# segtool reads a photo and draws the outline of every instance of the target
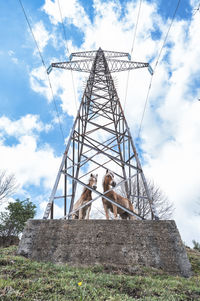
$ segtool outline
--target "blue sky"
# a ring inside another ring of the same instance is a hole
[[[176,211],[174,216],[184,241],[190,244],[192,239],[200,240],[200,219],[195,213],[198,209],[197,203],[200,195],[198,172],[200,165],[199,117],[200,109],[197,99],[200,95],[199,82],[200,68],[197,63],[200,55],[199,37],[200,29],[200,12],[194,13],[194,9],[198,7],[199,1],[182,0],[154,76],[149,99],[143,122],[138,148],[141,156],[145,173],[157,183],[174,203]],[[19,184],[19,189],[15,197],[24,198],[28,197],[38,206],[38,217],[42,215],[53,185],[65,146],[45,73],[33,39],[18,1],[9,0],[0,2],[0,63],[1,67],[0,80],[0,167],[14,174]],[[47,67],[52,62],[66,60],[71,52],[97,49],[100,45],[103,49],[130,52],[139,4],[139,1],[112,1],[60,0],[61,7],[67,39],[67,48],[64,39],[57,1],[50,0],[36,1],[22,1]],[[140,16],[132,56],[132,60],[149,61],[154,66],[178,1],[158,1],[142,1]],[[73,86],[70,72],[53,71],[50,76],[64,136],[68,137],[76,112],[76,107]],[[125,114],[134,138],[136,140],[151,76],[145,70],[131,72],[125,109]],[[83,89],[82,82],[86,80],[86,74],[73,73],[76,90],[76,103],[80,100]],[[118,90],[122,105],[124,107],[126,80],[127,74],[116,74]]]

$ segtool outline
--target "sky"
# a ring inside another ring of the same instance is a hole
[[[115,74],[114,78],[121,103],[140,157],[145,175],[159,186],[175,206],[174,218],[184,242],[191,247],[193,239],[200,242],[200,217],[197,213],[200,209],[200,187],[199,183],[200,157],[200,139],[199,135],[200,121],[200,90],[199,86],[200,70],[199,60],[200,54],[199,36],[200,32],[200,21],[199,0],[181,0],[173,23],[157,64],[157,60],[168,30],[178,1],[170,0],[142,1],[135,39],[134,35],[140,1],[118,0],[90,0],[60,0],[60,4],[65,32],[64,36],[57,0],[27,0],[22,2],[46,67],[52,63],[68,60],[71,52],[102,49],[129,52],[133,61],[149,62],[155,71],[149,92],[151,76],[146,69],[130,71],[126,96],[127,72]],[[39,53],[18,0],[0,1],[0,126],[0,168],[15,175],[18,185],[17,193],[12,198],[29,199],[37,205],[37,218],[41,218],[52,189],[62,157],[67,139],[74,120],[88,74],[73,72],[73,79],[70,71],[53,70],[50,75],[53,93],[53,97]],[[142,115],[148,90],[149,96],[143,120]],[[62,208],[57,207],[58,216]]]

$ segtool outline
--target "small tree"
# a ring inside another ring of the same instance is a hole
[[[7,198],[13,194],[14,194],[17,188],[16,180],[14,175],[12,174],[7,174],[5,170],[0,170],[0,204],[3,199]]]
[[[147,180],[147,184],[150,194],[152,198],[152,202],[159,218],[160,219],[170,219],[172,216],[174,210],[174,206],[172,202],[170,202],[166,195],[164,193],[159,187],[155,185],[153,181]],[[134,196],[131,198],[132,204],[133,202],[134,207],[139,215],[144,218],[149,219],[151,218],[151,211],[148,199],[147,198],[141,199],[136,198],[138,197],[134,197],[138,195],[146,197],[146,192],[141,179],[139,179],[139,186],[137,181],[136,180],[132,182],[131,183],[131,195]],[[123,194],[124,196],[125,194],[125,188],[124,186],[120,188]]]
[[[193,249],[198,250],[196,251],[200,251],[200,243],[194,240],[192,240],[193,245]]]
[[[1,213],[0,214],[0,236],[8,237],[9,236],[19,236],[19,235],[23,230],[26,222],[29,218],[33,218],[36,213],[36,206],[28,199],[21,201],[18,199],[13,203],[9,203],[8,207],[7,207],[5,212]]]

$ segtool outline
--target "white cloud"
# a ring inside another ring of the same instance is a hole
[[[51,92],[46,71],[43,66],[41,66],[32,70],[30,74],[30,83],[31,87],[35,92],[39,93],[45,97],[46,97],[49,102],[52,100],[52,92]]]
[[[42,21],[38,21],[40,22],[35,23],[32,30],[33,30],[33,33],[38,45],[40,52],[42,53],[47,44],[49,40],[50,38],[51,40],[52,35],[46,30],[44,25]],[[38,51],[36,48],[35,52],[38,53]]]
[[[9,56],[13,56],[15,54],[13,50],[9,50],[8,52]]]
[[[199,4],[199,1],[197,0],[190,0],[190,2],[191,6],[195,9],[198,8]]]
[[[39,120],[39,116],[35,115],[27,114],[29,115],[24,116],[19,119],[14,121],[5,116],[0,117],[0,135],[3,135],[4,132],[7,135],[12,136],[17,138],[23,135],[31,135],[35,132],[47,131],[49,130],[51,126],[49,125],[45,125],[40,121]]]
[[[60,160],[60,158],[55,156],[53,149],[49,145],[45,144],[41,147],[38,146],[38,134],[49,129],[49,126],[44,124],[40,121],[38,116],[31,115],[27,115],[16,121],[12,121],[6,117],[0,117],[0,132],[4,131],[4,136],[1,140],[0,147],[0,157],[5,159],[1,161],[1,168],[6,170],[10,173],[14,174],[21,190],[28,189],[28,185],[42,186],[46,190],[51,188],[53,184]],[[14,145],[7,144],[7,137],[15,137],[16,141]]]
[[[65,18],[68,24],[72,24],[77,27],[82,31],[84,31],[85,27],[91,24],[88,17],[84,9],[81,5],[77,0],[69,0],[71,1],[59,0],[62,17],[62,18],[65,22]],[[61,18],[59,10],[58,2],[56,1],[54,2],[50,0],[46,0],[44,5],[42,9],[44,10],[46,14],[50,16],[51,22],[55,25],[61,22]]]
[[[55,101],[59,98],[62,102],[61,105],[63,112],[67,112],[71,116],[76,116],[77,110],[79,105],[78,103],[77,96],[79,93],[79,89],[81,89],[80,74],[73,74],[73,79],[71,72],[66,70],[53,70],[50,75],[50,79],[52,90],[51,90],[47,76],[43,66],[33,69],[30,75],[30,82],[31,86],[34,91],[43,95],[49,102],[53,101],[53,96]],[[53,95],[52,93],[53,90]]]
[[[54,204],[54,218],[57,219],[62,218],[64,215],[64,211],[63,207],[61,207],[56,204]],[[48,202],[47,201],[43,201],[39,204],[40,212],[39,210],[38,214],[36,218],[40,219],[43,218],[43,215],[46,208]]]
[[[9,198],[4,199],[0,201],[0,212],[5,212],[7,207],[8,207],[9,203],[11,203],[15,201],[13,198],[9,197]]]
[[[20,63],[19,62],[18,58],[15,57],[15,52],[13,50],[9,50],[8,53],[8,54],[11,58],[12,61],[16,64]]]

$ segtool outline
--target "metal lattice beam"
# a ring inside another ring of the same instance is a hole
[[[91,58],[95,58],[95,57],[97,53],[96,49],[95,51],[88,51],[72,53],[70,56],[70,60],[74,57],[78,57]],[[130,61],[130,55],[131,54],[122,52],[110,51],[105,50],[103,51],[106,58],[124,57],[127,57]]]
[[[78,60],[67,62],[52,63],[48,69],[47,71],[49,75],[50,71],[51,73],[52,68],[57,68],[75,71],[84,72],[90,73],[93,63],[93,59],[89,59],[85,60]],[[136,62],[112,59],[107,59],[107,61],[109,68],[109,72],[113,73],[116,72],[125,71],[142,68],[148,67],[150,66],[148,63]]]

